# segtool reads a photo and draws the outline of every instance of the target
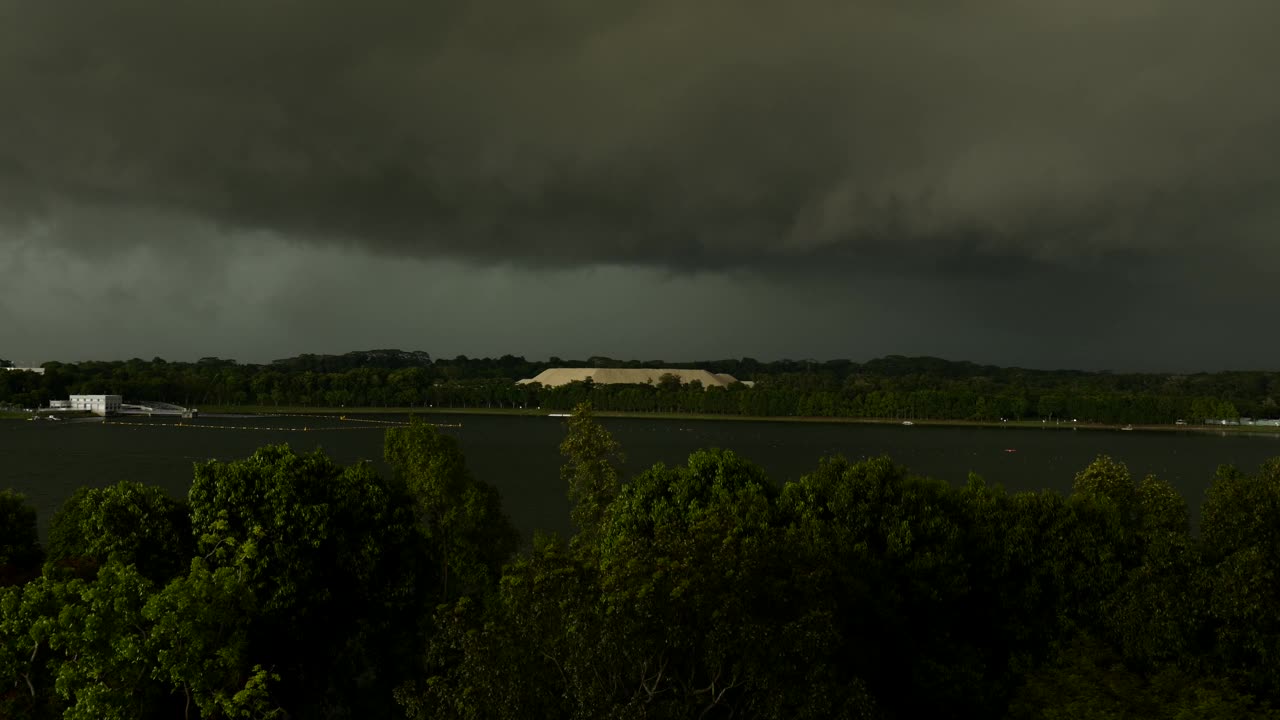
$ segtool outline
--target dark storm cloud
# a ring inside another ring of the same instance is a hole
[[[261,229],[305,242],[344,242],[391,254],[554,265],[628,263],[680,268],[1010,260],[1072,267],[1114,257],[1139,265],[1168,256],[1231,252],[1251,261],[1278,260],[1280,95],[1271,89],[1280,66],[1280,4],[1247,0],[1210,4],[1188,0],[859,0],[662,0],[641,4],[611,0],[338,3],[313,0],[190,2],[0,0],[0,220],[12,225],[50,223],[76,207],[184,217],[230,232]],[[183,243],[183,232],[54,233],[57,240],[73,247]]]

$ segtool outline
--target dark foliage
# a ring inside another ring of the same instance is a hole
[[[0,718],[346,718],[815,718],[1278,718],[1280,674],[1280,459],[1251,476],[1225,466],[1212,481],[1198,535],[1188,529],[1186,501],[1157,477],[1133,478],[1123,464],[1103,456],[1079,472],[1072,494],[1008,493],[973,476],[963,488],[915,476],[888,459],[822,459],[811,474],[780,487],[732,451],[702,449],[677,466],[656,465],[628,479],[620,478],[618,445],[582,405],[569,425],[563,474],[579,531],[570,539],[539,536],[521,552],[494,489],[472,478],[456,442],[420,421],[388,433],[385,450],[393,476],[381,478],[367,462],[343,467],[323,455],[267,446],[245,460],[199,464],[187,504],[132,482],[77,493],[55,519],[43,574],[33,512],[13,493],[0,493],[0,562],[21,571],[0,588]]]
[[[38,537],[36,512],[25,504],[24,496],[9,490],[0,490],[0,587],[26,582],[39,569],[43,556]]]
[[[115,393],[134,400],[156,400],[197,407],[211,405],[543,408],[566,410],[588,400],[601,411],[672,412],[764,416],[865,417],[996,421],[1038,419],[1048,422],[1163,423],[1280,416],[1280,372],[1228,372],[1181,375],[1095,373],[1004,368],[930,358],[886,357],[859,364],[848,360],[761,362],[749,359],[681,363],[622,361],[597,356],[584,361],[528,361],[521,357],[432,359],[422,351],[372,350],[339,355],[304,355],[257,366],[211,357],[189,364],[135,359],[123,362],[45,363],[45,375],[16,372],[0,373],[0,403],[31,407],[74,393]],[[689,367],[730,374],[756,385],[705,389],[699,386],[574,384],[557,388],[514,384],[517,379],[530,378],[549,367]]]

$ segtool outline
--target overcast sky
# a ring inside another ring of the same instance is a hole
[[[221,356],[256,362],[302,353],[388,347],[456,354],[664,359],[870,357],[918,353],[1006,365],[1128,370],[1280,369],[1280,41],[1280,4],[1270,0],[623,0],[327,1],[0,0],[0,357],[21,361]]]

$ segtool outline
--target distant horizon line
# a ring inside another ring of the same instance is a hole
[[[401,353],[407,355],[425,355],[431,365],[444,364],[463,358],[468,361],[497,360],[508,357],[528,363],[549,364],[553,362],[586,364],[603,361],[617,363],[660,364],[670,369],[682,364],[691,366],[702,364],[751,361],[765,365],[783,363],[823,365],[831,363],[849,363],[859,365],[890,359],[938,361],[955,365],[968,365],[980,368],[1050,373],[1069,373],[1172,376],[1231,373],[1275,373],[1280,371],[1266,368],[1180,371],[1162,370],[1125,370],[1013,365],[1007,365],[963,359],[955,359],[934,355],[909,355],[891,353],[860,360],[847,357],[815,358],[799,358],[785,357],[766,360],[746,355],[697,360],[628,359],[602,355],[590,355],[584,358],[563,357],[552,354],[544,359],[506,353],[499,355],[469,355],[437,356],[422,350],[404,350],[397,348],[374,348],[337,353],[307,352],[260,362],[244,361],[235,358],[206,355],[193,360],[171,359],[156,356],[150,359],[137,357],[110,359],[48,360],[35,364],[25,361],[9,360],[14,368],[40,368],[49,363],[72,365],[90,363],[128,363],[136,360],[148,364],[157,362],[196,365],[206,361],[229,362],[239,366],[268,367],[275,364],[307,357],[322,358],[339,358],[372,353]]]

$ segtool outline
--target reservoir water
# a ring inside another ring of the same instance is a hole
[[[1267,458],[1280,455],[1280,435],[1266,435],[1019,428],[995,428],[643,419],[624,418],[601,421],[623,445],[629,473],[659,462],[681,464],[691,451],[705,447],[726,447],[761,465],[778,483],[796,479],[815,468],[820,457],[839,453],[853,460],[885,454],[917,473],[962,485],[971,471],[1012,491],[1047,489],[1068,494],[1075,474],[1101,453],[1125,462],[1136,477],[1151,473],[1170,482],[1188,500],[1194,518],[1217,465],[1232,464],[1251,474]],[[160,486],[176,497],[186,497],[196,461],[242,459],[264,444],[287,443],[299,451],[321,448],[342,464],[370,458],[385,473],[381,458],[384,423],[404,419],[377,415],[364,422],[343,421],[335,417],[263,416],[248,418],[212,417],[183,421],[125,417],[120,423],[0,422],[0,487],[19,490],[39,512],[42,535],[52,514],[80,485],[103,486],[127,479]],[[527,537],[535,529],[568,532],[568,504],[560,480],[558,447],[565,430],[564,418],[517,416],[431,415],[430,422],[457,426],[442,429],[459,440],[473,474],[500,489],[507,512]]]

